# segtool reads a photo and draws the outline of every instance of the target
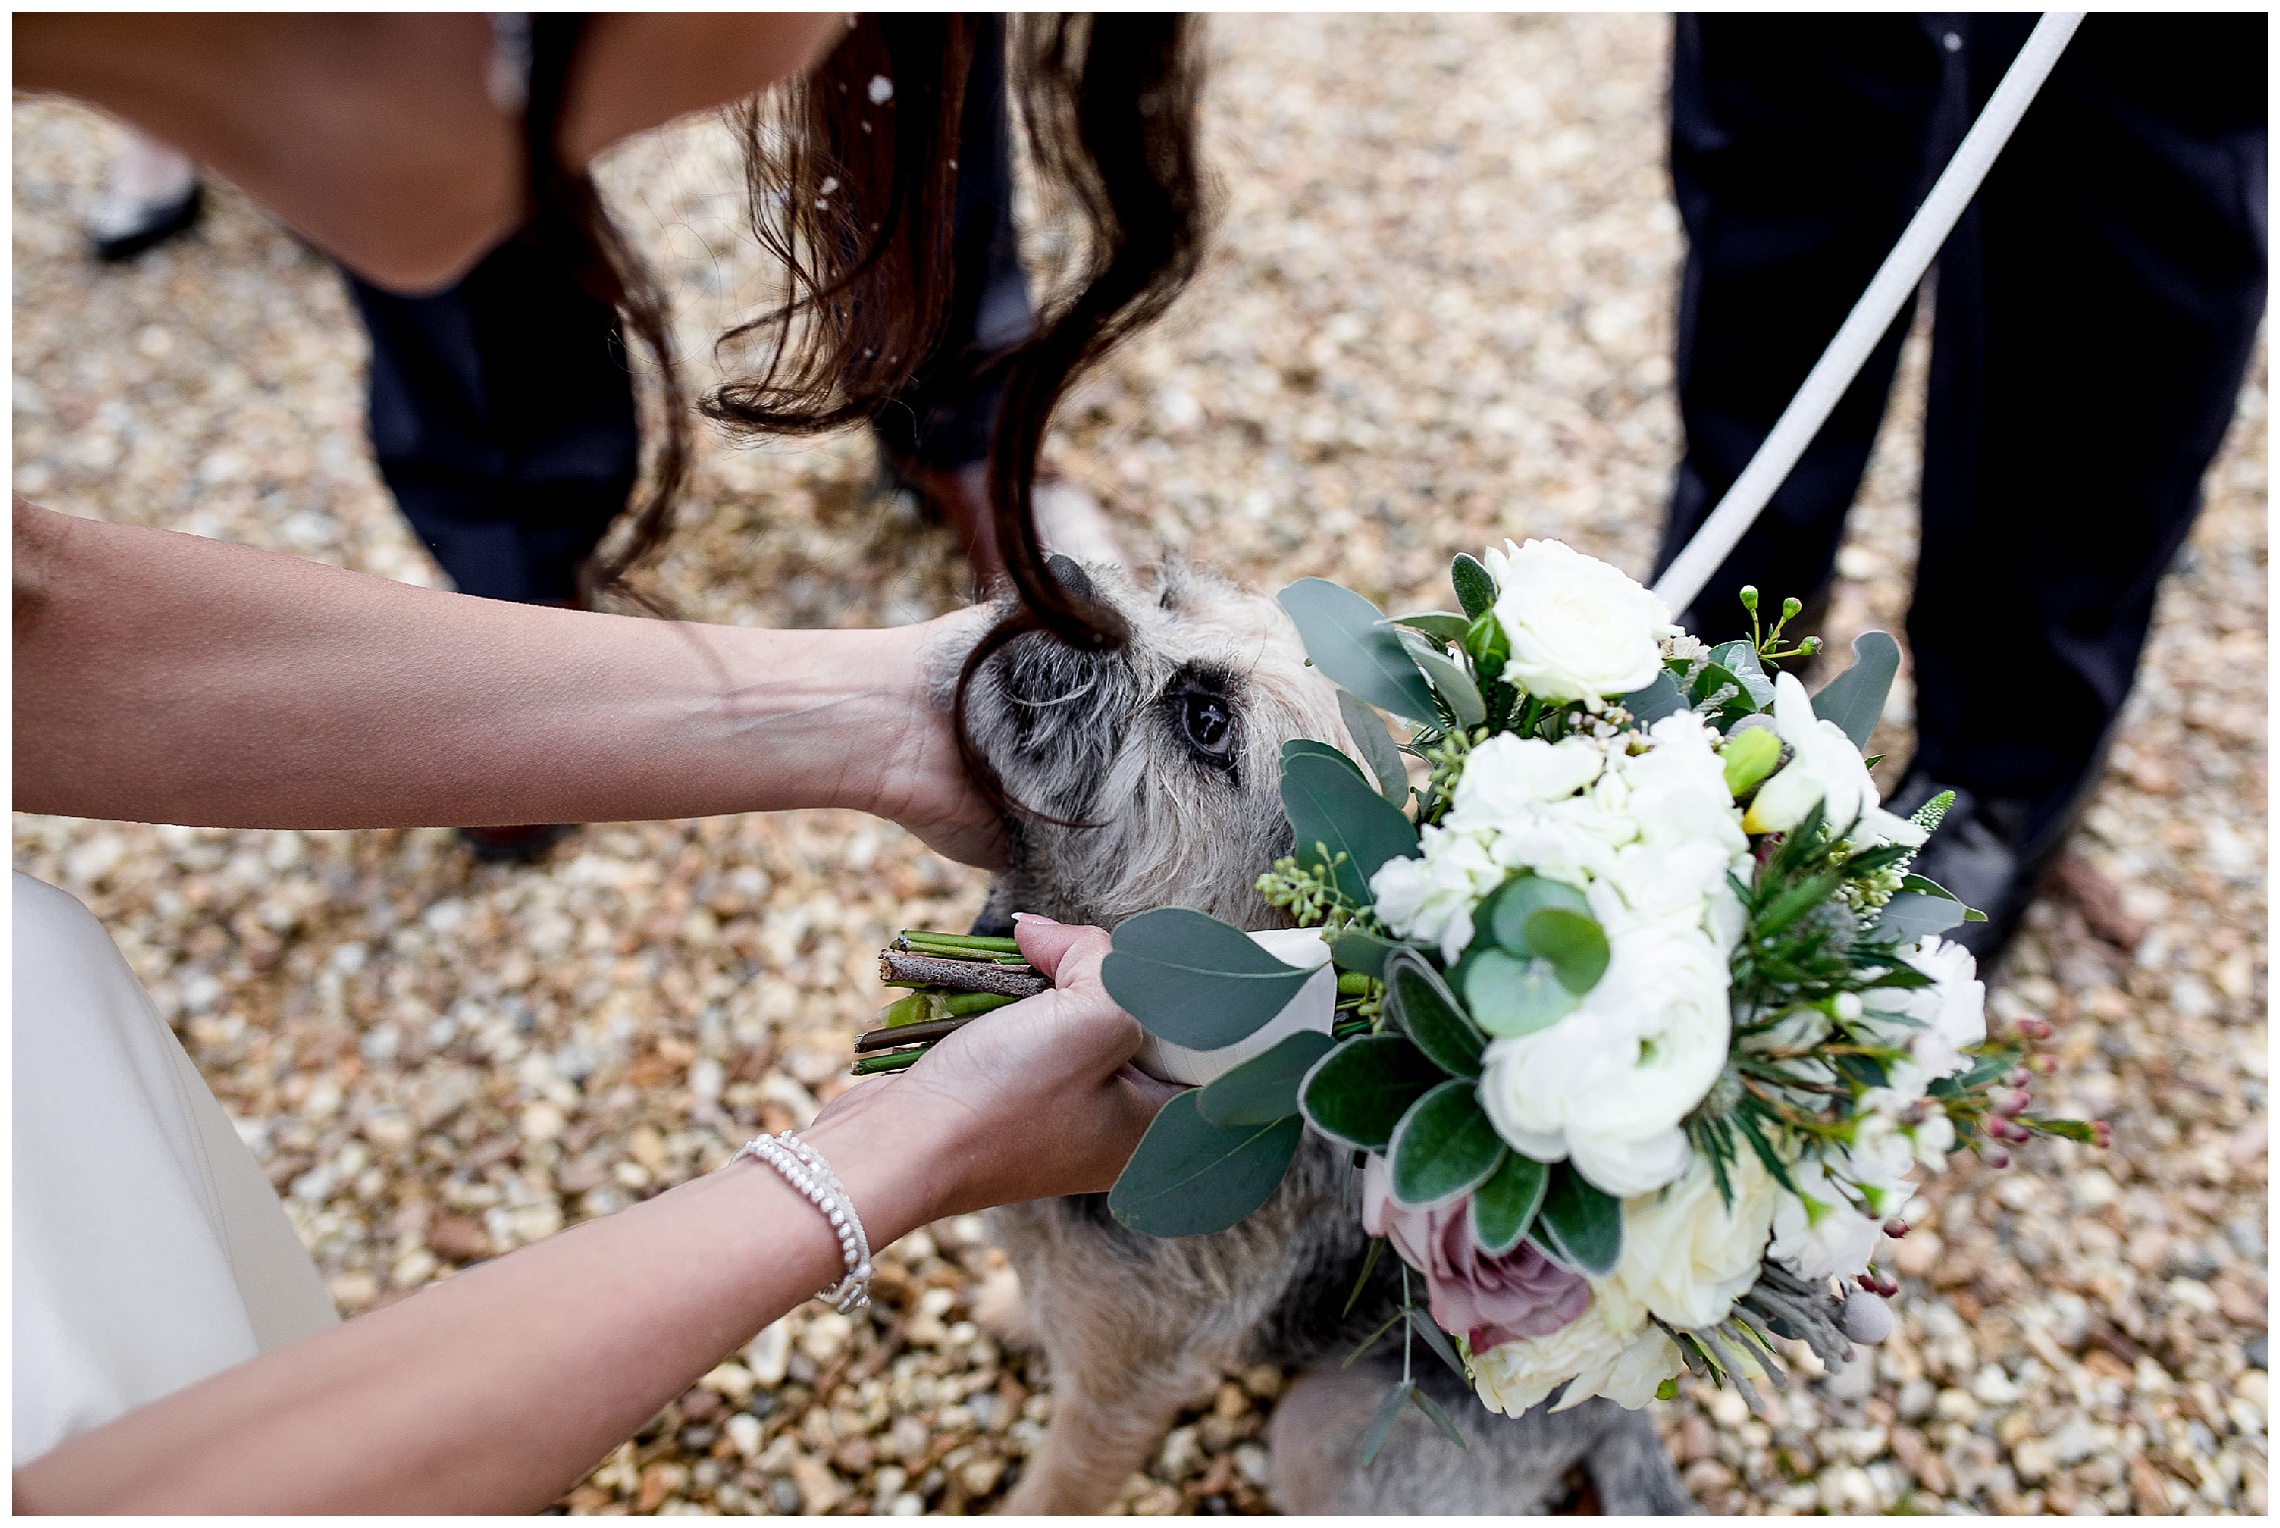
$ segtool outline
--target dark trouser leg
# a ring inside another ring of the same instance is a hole
[[[1947,66],[1934,27],[1903,16],[1827,18],[1720,15],[1677,18],[1673,68],[1671,168],[1689,246],[1681,293],[1676,374],[1687,451],[1678,473],[1657,572],[1669,564],[1743,470],[1896,240],[1924,189]],[[1696,600],[1690,628],[1714,641],[1748,632],[1737,590],[1754,583],[1769,601],[1813,595],[1824,586],[1880,421],[1909,317],[1905,309],[1758,522]]]
[[[875,430],[889,455],[935,468],[957,468],[981,461],[987,455],[1002,389],[993,380],[975,388],[962,377],[962,363],[971,355],[1004,351],[1028,336],[1033,326],[1033,312],[1012,215],[1011,130],[1007,112],[1004,20],[998,16],[978,40],[964,100],[955,199],[954,254],[955,268],[950,325],[943,343],[893,409],[880,416]]]
[[[2227,428],[2261,315],[2265,288],[2265,19],[2091,16],[2084,24],[1991,174],[1974,215],[1941,258],[1928,412],[1921,563],[1909,627],[1918,691],[1918,768],[1932,778],[2017,804],[2017,823],[2004,825],[2029,869],[2046,853],[2134,680],[2158,583],[2198,512],[2201,479]],[[1991,92],[2034,18],[1973,17],[1969,52],[1975,105]]]
[[[461,592],[525,602],[567,602],[576,592],[576,570],[624,506],[639,470],[639,446],[633,390],[615,314],[529,246],[512,240],[490,254],[455,287],[429,297],[403,297],[348,276],[349,290],[371,338],[370,431],[380,473],[416,532]]]

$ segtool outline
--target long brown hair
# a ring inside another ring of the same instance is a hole
[[[1071,216],[1078,243],[1058,292],[1047,295],[1028,339],[999,354],[941,355],[952,306],[954,205],[962,107],[975,47],[1001,45],[993,17],[957,14],[863,14],[817,70],[734,111],[745,154],[750,225],[783,265],[790,286],[783,305],[725,334],[723,351],[756,350],[756,365],[703,400],[702,412],[738,432],[813,435],[875,417],[895,404],[922,366],[947,368],[971,386],[1002,379],[1002,399],[987,471],[997,541],[1018,603],[971,654],[958,686],[955,720],[969,769],[983,790],[1018,810],[965,736],[965,690],[981,663],[1022,632],[1045,631],[1082,650],[1122,645],[1124,622],[1085,588],[1065,588],[1048,570],[1033,518],[1033,484],[1052,411],[1078,374],[1169,306],[1193,275],[1201,256],[1207,204],[1194,131],[1201,77],[1192,20],[1179,14],[1030,15],[1007,20],[1010,75],[1042,191]],[[624,576],[662,546],[688,465],[688,429],[660,292],[583,177],[559,172],[557,183],[534,186],[542,215],[550,202],[582,228],[615,282],[607,294],[658,366],[667,429],[640,509],[580,576],[593,589],[624,590]]]
[[[754,230],[793,274],[795,292],[782,308],[732,332],[723,344],[765,339],[766,365],[707,398],[704,412],[740,430],[815,433],[878,414],[940,348],[949,318],[955,155],[967,68],[978,40],[997,41],[982,18],[958,15],[863,16],[827,62],[804,82],[742,112]],[[1011,80],[1042,189],[1072,215],[1079,246],[1059,291],[1046,297],[1033,335],[1006,353],[953,358],[975,385],[994,373],[1004,385],[987,471],[996,539],[1018,602],[969,655],[956,690],[955,723],[969,773],[1002,806],[1021,811],[968,738],[965,698],[973,676],[992,655],[1023,632],[1044,631],[1082,650],[1122,645],[1124,621],[1085,587],[1067,588],[1049,572],[1033,519],[1033,485],[1052,410],[1080,372],[1171,305],[1200,262],[1207,208],[1195,133],[1200,77],[1191,20],[1175,13],[1015,16],[1008,26]]]

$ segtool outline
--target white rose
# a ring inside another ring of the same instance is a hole
[[[1809,1159],[1791,1164],[1791,1175],[1805,1197],[1783,1191],[1773,1222],[1773,1240],[1767,1254],[1808,1279],[1849,1278],[1866,1271],[1882,1231],[1882,1221],[1863,1212],[1826,1174],[1819,1162]]]
[[[1700,928],[1678,923],[1639,924],[1612,933],[1609,969],[1576,1010],[1555,1024],[1527,1036],[1495,1040],[1487,1048],[1479,1098],[1501,1137],[1525,1154],[1542,1161],[1570,1160],[1600,1190],[1624,1199],[1662,1186],[1680,1176],[1690,1154],[1680,1123],[1720,1074],[1730,1041],[1729,974],[1725,958]]]
[[[1623,1205],[1623,1251],[1611,1280],[1660,1320],[1683,1330],[1716,1326],[1756,1281],[1782,1192],[1754,1155],[1744,1150],[1727,1166],[1732,1205],[1722,1199],[1711,1164],[1697,1156],[1683,1176],[1659,1192],[1628,1198]]]
[[[1668,1336],[1645,1319],[1645,1308],[1616,1290],[1595,1288],[1591,1306],[1574,1322],[1547,1337],[1518,1339],[1473,1357],[1473,1376],[1477,1393],[1490,1410],[1517,1417],[1565,1383],[1569,1386],[1557,1409],[1565,1409],[1601,1393],[1632,1410],[1644,1406],[1664,1380],[1674,1377],[1684,1365],[1682,1355]]]
[[[1879,807],[1879,795],[1859,750],[1838,724],[1815,717],[1810,699],[1794,675],[1783,672],[1775,680],[1774,718],[1777,734],[1793,751],[1792,760],[1761,785],[1742,824],[1749,833],[1782,832],[1802,821],[1817,802],[1823,806],[1825,823],[1832,832],[1851,836],[1857,842],[1921,845],[1925,831]]]
[[[1488,565],[1499,583],[1494,612],[1510,643],[1510,657],[1502,677],[1532,695],[1560,701],[1584,700],[1592,703],[1638,690],[1651,683],[1661,666],[1660,636],[1671,627],[1669,610],[1655,595],[1615,568],[1555,541],[1530,540],[1523,546],[1489,554]]]

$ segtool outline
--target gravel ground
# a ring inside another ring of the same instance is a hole
[[[348,1314],[711,1168],[753,1130],[801,1124],[840,1087],[850,1039],[882,1000],[871,956],[897,926],[962,927],[984,886],[890,827],[842,813],[588,827],[534,869],[476,867],[447,832],[236,833],[17,816],[15,864],[78,894],[103,918],[263,1162]],[[1196,554],[1262,585],[1323,573],[1393,603],[1435,601],[1448,554],[1505,535],[1556,535],[1643,572],[1677,442],[1668,357],[1678,230],[1660,163],[1666,26],[1633,18],[1220,18],[1210,122],[1228,215],[1209,273],[1164,326],[1115,360],[1069,407],[1056,454],[1112,507],[1136,551]],[[2111,1152],[2039,1144],[2008,1174],[1959,1165],[1925,1189],[1900,1249],[1902,1329],[1877,1358],[1749,1416],[1737,1396],[1694,1392],[1656,1409],[1690,1487],[1708,1511],[2263,1512],[2266,1508],[2266,372],[2260,355],[2190,546],[2164,585],[2153,648],[2095,806],[1994,989],[1993,1012],[2056,1022],[2048,1103],[2114,1122]],[[57,509],[240,540],[416,583],[439,577],[396,520],[362,445],[362,338],[328,267],[227,190],[201,233],[122,272],[95,269],[77,234],[114,131],[85,112],[20,100],[14,111],[14,486]],[[975,1218],[920,1231],[882,1254],[875,1309],[853,1320],[807,1306],[723,1364],[566,1498],[571,1511],[979,1511],[1001,1495],[1052,1404],[1041,1363],[1000,1347],[975,1319],[1007,1277]],[[946,537],[876,495],[860,436],[797,449],[704,446],[692,519],[661,581],[691,615],[745,623],[836,626],[915,619],[951,606],[963,577]],[[734,161],[719,130],[699,123],[627,147],[606,178],[675,287],[689,354],[767,291],[768,274],[737,233]],[[1228,1375],[1122,1493],[1123,1512],[1265,1511],[1262,1425],[1284,1375]],[[1919,334],[1841,562],[1829,633],[1897,628],[1915,550],[1911,508],[1923,366]],[[1911,711],[1905,682],[1886,711],[1886,744],[1904,759]]]

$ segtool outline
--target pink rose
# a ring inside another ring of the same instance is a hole
[[[1370,1235],[1386,1236],[1402,1259],[1427,1277],[1430,1316],[1446,1331],[1464,1334],[1475,1355],[1522,1337],[1545,1337],[1573,1323],[1591,1304],[1590,1286],[1583,1276],[1556,1265],[1527,1240],[1501,1257],[1485,1254],[1473,1233],[1468,1197],[1434,1210],[1413,1210],[1397,1204],[1390,1193],[1389,1172],[1383,1157],[1371,1155],[1365,1168],[1363,1226]]]

